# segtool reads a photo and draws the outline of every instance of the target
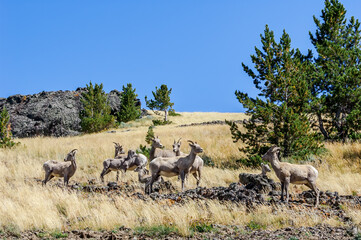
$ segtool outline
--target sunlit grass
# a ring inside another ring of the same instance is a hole
[[[89,228],[94,230],[103,229],[111,230],[122,225],[132,228],[143,226],[170,226],[178,229],[179,233],[185,235],[190,234],[190,226],[195,220],[227,225],[256,226],[270,230],[288,226],[312,226],[319,223],[327,223],[337,226],[341,223],[332,217],[325,219],[313,210],[297,209],[290,211],[283,209],[275,210],[269,207],[262,206],[249,213],[242,205],[220,203],[216,201],[202,201],[188,202],[182,205],[176,204],[172,201],[148,202],[124,196],[107,196],[99,194],[86,194],[73,192],[54,186],[55,180],[51,180],[49,185],[43,188],[38,180],[43,179],[42,163],[51,159],[62,161],[67,153],[75,148],[79,149],[77,157],[78,172],[70,179],[70,185],[76,182],[85,183],[94,178],[98,185],[103,160],[113,156],[114,152],[113,142],[118,142],[124,146],[125,150],[138,148],[140,144],[145,144],[144,140],[148,127],[149,119],[136,126],[118,129],[113,133],[106,132],[81,136],[58,138],[39,137],[35,138],[16,139],[22,144],[14,149],[0,149],[0,227],[14,226],[22,231],[28,229],[65,230]],[[170,149],[174,139],[183,138],[182,152],[191,150],[185,140],[197,141],[204,149],[204,154],[219,165],[227,161],[234,161],[242,156],[237,149],[241,145],[233,143],[228,125],[218,125],[183,127],[176,127],[180,124],[228,119],[232,120],[243,119],[244,114],[202,113],[181,113],[183,116],[170,118],[173,124],[166,126],[158,126],[154,130],[166,148]],[[361,143],[352,144],[326,144],[328,153],[321,157],[321,161],[312,163],[319,171],[318,187],[322,190],[337,191],[341,194],[361,194],[361,170],[360,159]],[[201,186],[210,187],[225,186],[238,181],[239,172],[261,173],[260,169],[240,168],[236,170],[206,167],[203,170]],[[127,172],[121,181],[136,182],[138,176],[133,172]],[[296,193],[308,188],[291,185],[291,192]],[[350,213],[356,222],[360,223],[359,210],[354,210],[354,214]],[[171,181],[179,192],[181,183],[175,177]],[[195,188],[195,180],[189,175],[188,188]],[[110,173],[105,177],[106,181],[115,181],[115,173]],[[273,171],[269,174],[273,179],[278,181]]]

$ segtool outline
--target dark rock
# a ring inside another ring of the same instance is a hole
[[[256,174],[242,173],[240,174],[239,175],[239,181],[244,185],[246,189],[252,189],[256,191],[258,193],[268,193],[273,190],[276,190],[280,188],[279,184],[277,184],[271,179],[266,176],[264,176],[261,174]]]
[[[23,137],[44,136],[53,136],[58,137],[79,135],[81,130],[79,114],[82,108],[82,105],[80,101],[81,94],[87,89],[84,88],[79,88],[75,91],[66,91],[44,92],[32,95],[19,95],[19,94],[11,96],[6,99],[0,99],[0,110],[5,106],[9,113],[13,136],[21,138]],[[108,94],[108,100],[111,107],[111,113],[114,114],[118,112],[120,107],[120,99],[121,92],[114,90]]]

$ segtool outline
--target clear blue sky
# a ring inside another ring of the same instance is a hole
[[[293,46],[305,51],[312,48],[308,33],[315,30],[313,15],[319,17],[324,6],[324,2],[320,0],[247,1],[243,0],[232,1],[194,0],[163,1],[131,0],[126,1],[62,0],[0,0],[0,98],[16,94],[31,94],[43,91],[74,90],[80,86],[85,86],[90,80],[94,83],[103,83],[106,91],[114,89],[121,90],[122,86],[129,82],[136,88],[144,106],[144,95],[151,96],[151,91],[163,83],[174,89],[171,96],[176,111],[203,111],[238,112],[243,110],[234,94],[234,90],[241,90],[253,96],[257,94],[251,79],[242,71],[241,62],[251,66],[250,55],[254,53],[254,46],[260,46],[260,35],[267,23],[279,39],[283,29],[290,34]],[[343,0],[348,20],[352,15],[361,20],[361,1]]]

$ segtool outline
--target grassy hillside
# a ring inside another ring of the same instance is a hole
[[[78,170],[69,183],[85,184],[91,180],[100,185],[99,175],[102,169],[102,163],[104,159],[113,157],[114,149],[112,142],[118,142],[124,146],[125,150],[138,148],[144,141],[147,129],[151,122],[151,118],[146,118],[126,125],[112,133],[105,132],[75,137],[53,138],[37,138],[19,139],[21,146],[14,149],[0,149],[0,229],[18,231],[33,229],[42,229],[50,231],[90,228],[95,230],[104,229],[110,230],[120,226],[134,228],[163,225],[176,227],[182,234],[190,234],[190,226],[196,221],[206,221],[227,225],[246,225],[253,221],[261,222],[266,228],[273,229],[290,225],[291,218],[293,226],[307,226],[325,222],[335,225],[342,224],[334,218],[324,218],[313,213],[313,211],[296,210],[291,214],[281,210],[277,215],[271,214],[274,210],[265,206],[251,212],[245,211],[245,206],[208,200],[190,202],[180,205],[170,201],[145,201],[129,197],[125,194],[116,195],[90,194],[68,190],[58,186],[61,181],[53,178],[46,187],[42,187],[40,180],[45,176],[41,165],[46,161],[51,159],[62,161],[67,153],[74,148],[78,148],[77,159]],[[191,148],[185,143],[187,139],[197,141],[204,149],[204,154],[220,166],[225,162],[233,162],[241,156],[238,150],[239,145],[232,142],[229,127],[225,125],[214,125],[179,127],[177,125],[218,120],[237,120],[246,118],[243,114],[235,113],[184,113],[178,117],[171,117],[172,125],[160,126],[153,129],[167,148],[171,148],[174,139],[183,138],[182,152],[188,152]],[[318,187],[322,190],[337,191],[341,194],[361,194],[361,144],[326,144],[327,153],[313,164],[319,171]],[[201,187],[225,186],[238,181],[238,174],[242,172],[257,173],[261,170],[241,168],[237,170],[205,167]],[[120,179],[124,183],[136,185],[136,191],[142,192],[142,186],[137,183],[137,175],[133,172],[128,172]],[[361,221],[361,211],[353,208],[350,213],[359,225]],[[291,185],[290,192],[301,192],[305,187]],[[115,181],[115,173],[110,173],[105,177],[105,181]],[[190,176],[187,188],[195,188],[195,180]],[[179,192],[180,184],[175,177],[170,180]],[[270,176],[276,180],[273,171]]]

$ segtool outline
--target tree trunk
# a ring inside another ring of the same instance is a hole
[[[322,117],[320,113],[317,113],[317,115],[319,123],[319,128],[321,132],[324,136],[325,140],[328,140],[329,139],[329,135],[325,129],[323,125],[323,121]]]
[[[168,111],[166,110],[164,110],[165,114],[165,118],[164,121],[167,122],[168,120]]]

